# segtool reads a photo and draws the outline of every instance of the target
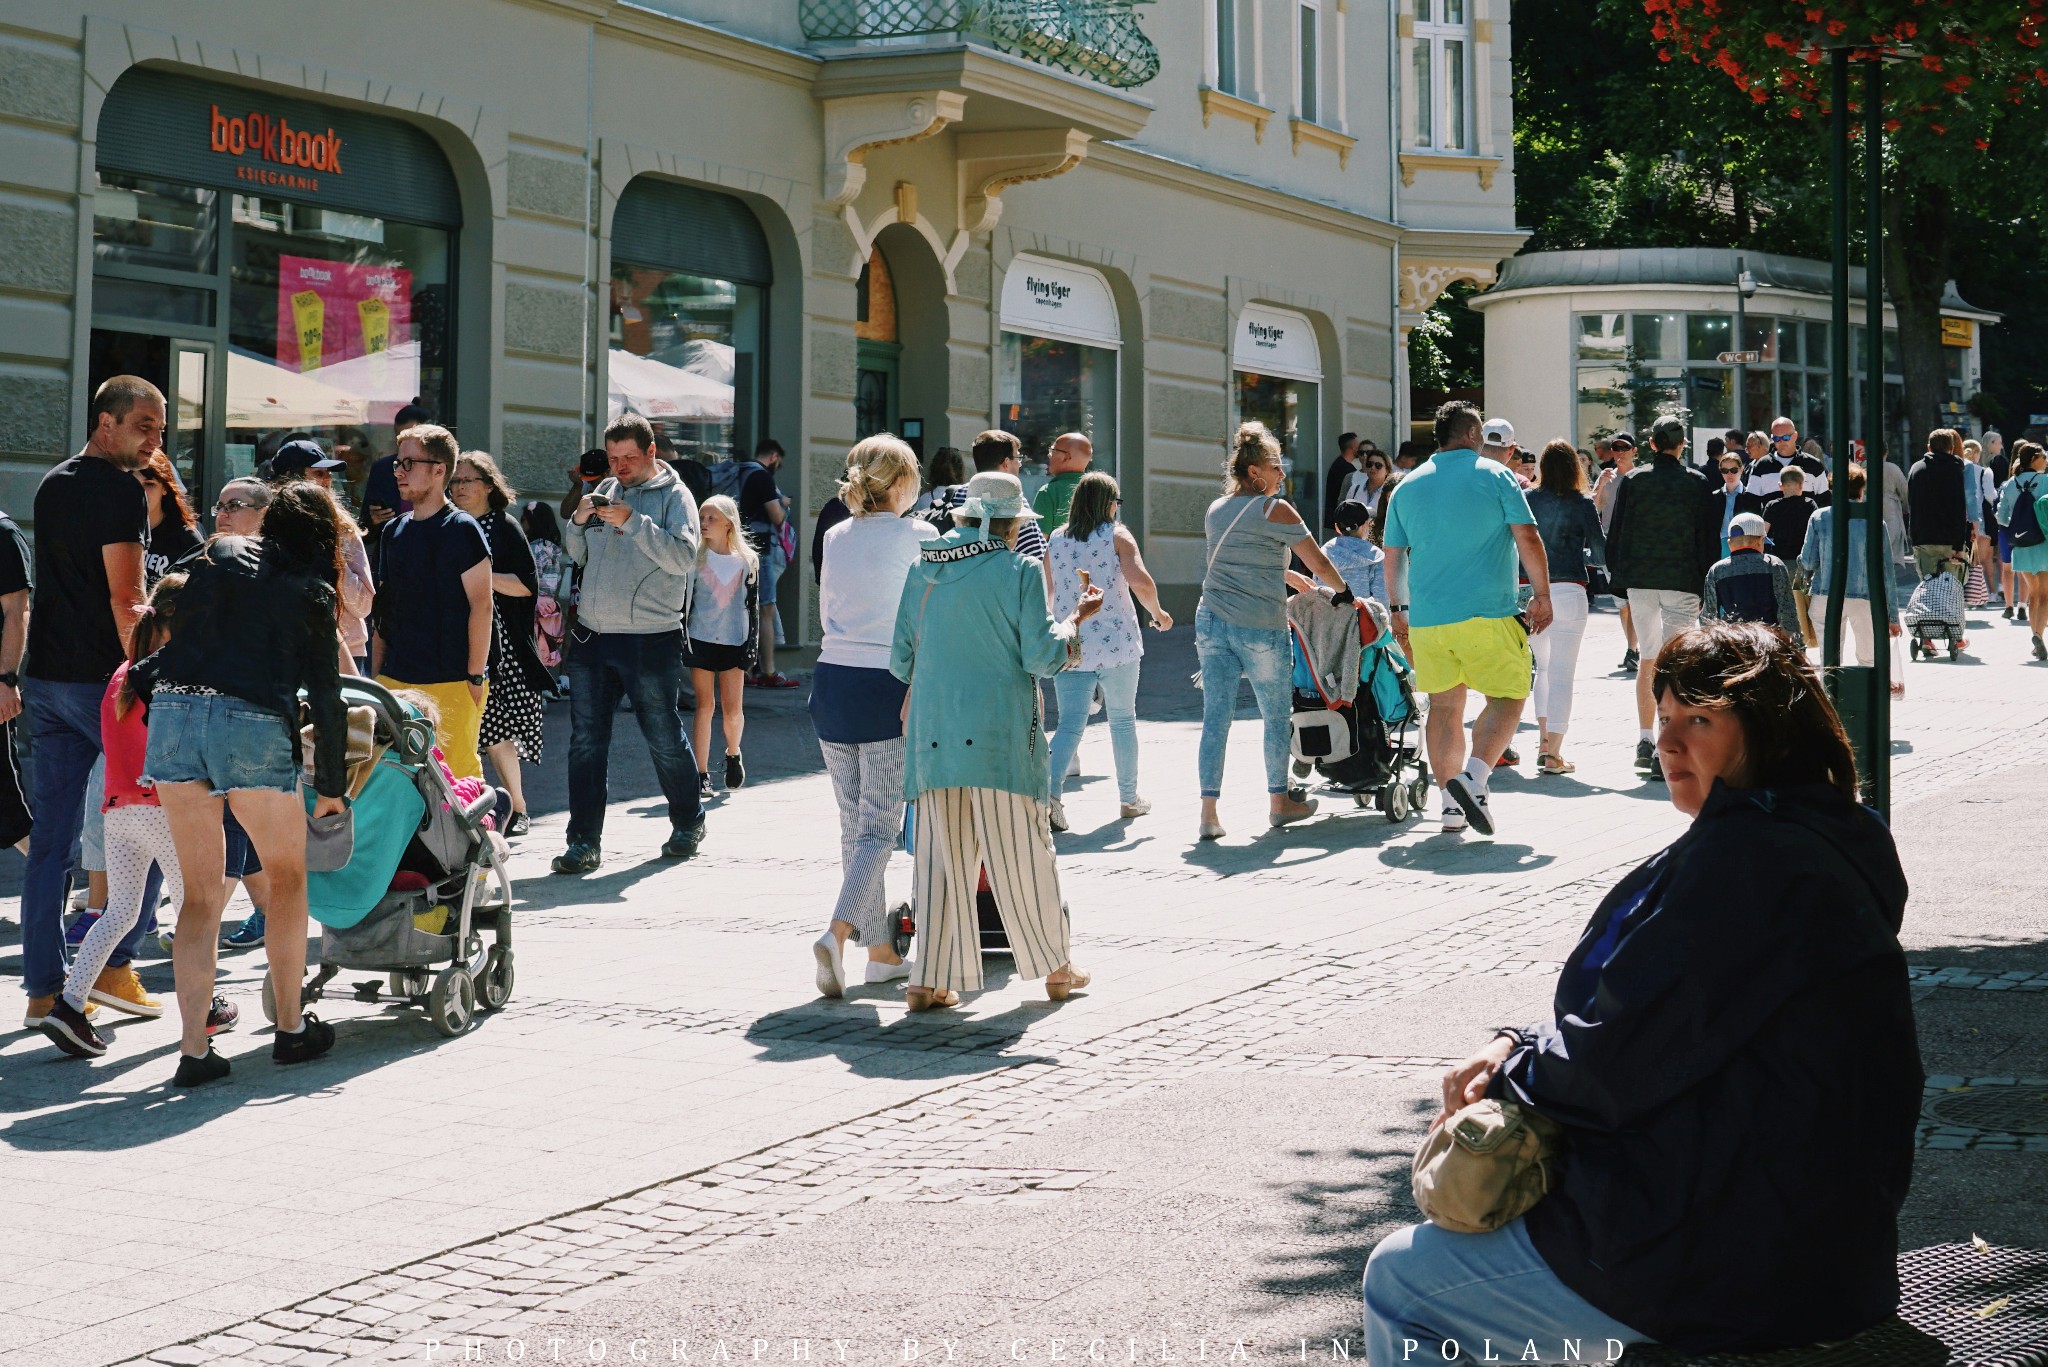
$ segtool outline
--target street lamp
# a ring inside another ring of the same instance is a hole
[[[1747,270],[1744,258],[1738,257],[1736,262],[1737,272],[1735,282],[1737,293],[1735,320],[1735,336],[1730,349],[1740,355],[1747,354],[1746,318],[1746,303],[1758,290],[1756,277]],[[1735,370],[1735,392],[1733,410],[1734,426],[1746,434],[1749,430],[1746,418],[1746,362],[1738,361]]]

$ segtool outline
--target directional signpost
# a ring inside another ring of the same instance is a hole
[[[1739,365],[1759,364],[1763,359],[1762,351],[1750,350],[1748,351],[1725,351],[1718,354],[1716,359],[1720,364]]]

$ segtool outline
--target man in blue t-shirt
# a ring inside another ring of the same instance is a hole
[[[1386,579],[1396,635],[1413,662],[1416,687],[1431,696],[1426,729],[1428,759],[1443,788],[1443,829],[1449,833],[1470,827],[1491,835],[1495,826],[1486,802],[1489,776],[1514,734],[1534,677],[1529,632],[1546,630],[1552,618],[1547,557],[1519,481],[1503,464],[1481,457],[1482,421],[1477,408],[1455,400],[1439,409],[1436,420],[1437,453],[1403,480],[1391,496],[1385,528]],[[1468,686],[1484,695],[1487,704],[1473,727],[1471,757],[1466,756],[1464,722]],[[1517,614],[1517,556],[1534,591],[1526,629]],[[1498,445],[1512,445],[1512,430],[1496,419],[1506,436]]]

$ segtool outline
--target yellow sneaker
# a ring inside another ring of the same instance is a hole
[[[40,1029],[56,999],[54,995],[30,997],[22,1028],[28,1030]],[[96,1014],[99,1006],[88,1000],[83,1013],[89,1018]]]
[[[163,1013],[162,1001],[147,992],[132,966],[108,967],[100,973],[88,995],[89,1000],[98,1002],[124,1013],[146,1018],[159,1018]]]

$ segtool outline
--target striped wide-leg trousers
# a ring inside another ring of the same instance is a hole
[[[944,990],[973,991],[983,987],[976,904],[979,870],[985,866],[1021,979],[1039,979],[1066,965],[1069,955],[1068,928],[1060,894],[1046,804],[1008,791],[978,788],[928,789],[916,799],[915,914],[917,950],[911,985]]]

